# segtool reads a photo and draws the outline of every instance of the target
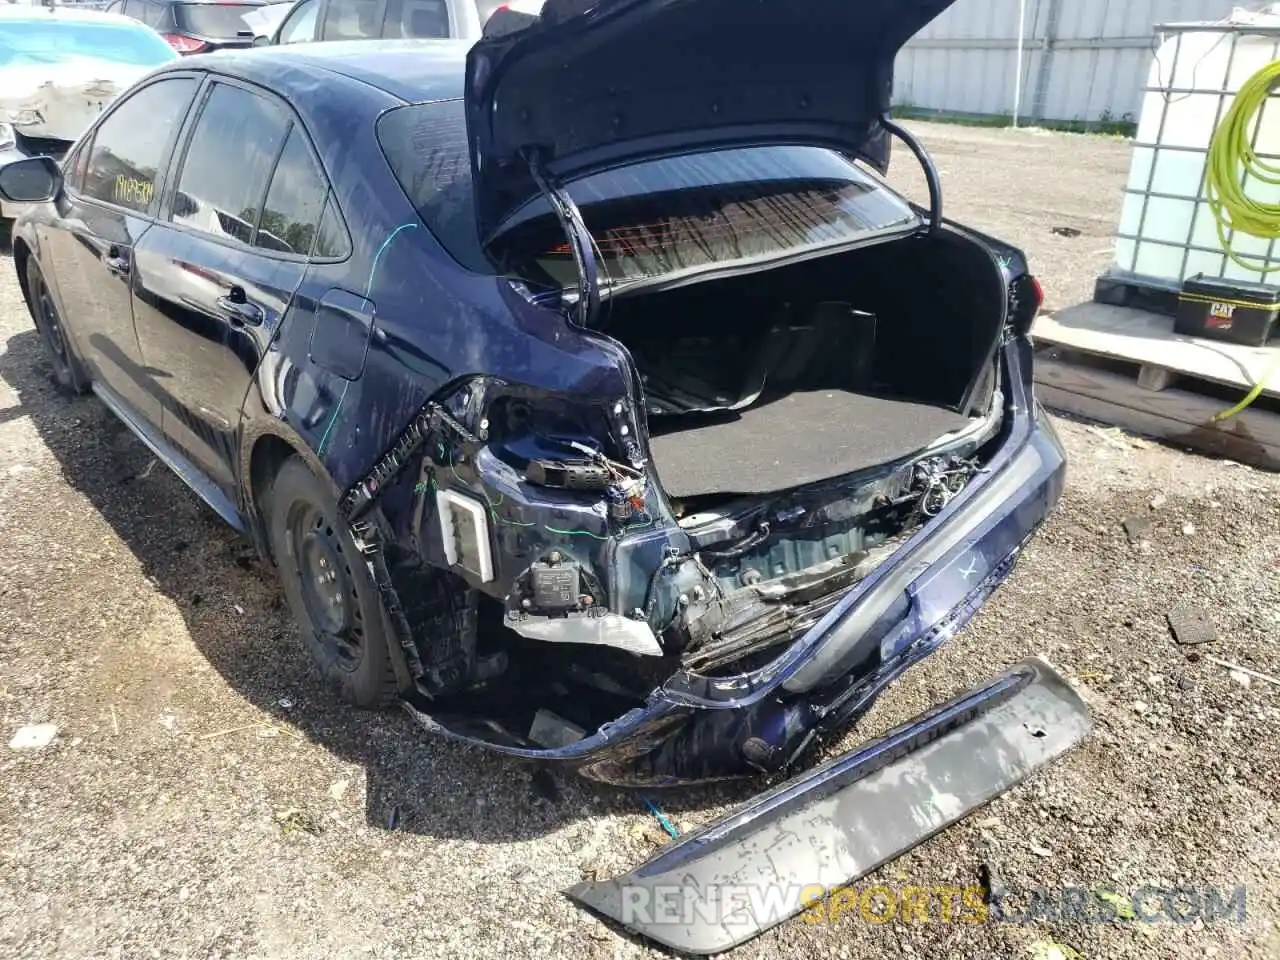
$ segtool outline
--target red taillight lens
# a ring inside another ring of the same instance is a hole
[[[1009,321],[1018,335],[1027,335],[1044,302],[1044,292],[1040,281],[1033,276],[1025,274],[1012,281],[1009,290]]]
[[[179,34],[162,34],[163,39],[176,51],[181,54],[192,54],[200,52],[207,48],[208,44],[203,40]]]
[[[1032,276],[1030,279],[1030,285],[1034,300],[1034,308],[1033,313],[1038,313],[1042,307],[1045,299],[1044,292],[1042,285],[1038,278]]]

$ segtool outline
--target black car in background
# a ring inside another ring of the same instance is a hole
[[[210,52],[222,49],[250,47],[253,43],[255,33],[243,19],[243,14],[265,5],[267,0],[115,0],[106,8],[108,12],[120,13],[142,22],[156,30],[179,53],[185,55]]]

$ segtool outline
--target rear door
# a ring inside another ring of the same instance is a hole
[[[164,435],[234,501],[240,411],[252,376],[285,315],[316,246],[328,190],[308,138],[287,104],[262,90],[221,80],[208,84],[166,196],[162,219],[137,246],[134,307],[140,345],[146,364],[171,387],[173,402],[164,409]],[[322,243],[317,256],[330,252]]]
[[[49,231],[44,237],[65,320],[96,381],[109,389],[144,419],[159,428],[163,391],[145,367],[136,338],[131,307],[130,287],[137,243],[147,235],[158,207],[161,178],[200,81],[195,76],[183,75],[160,78],[122,97],[77,152],[73,175],[58,203],[66,229]]]

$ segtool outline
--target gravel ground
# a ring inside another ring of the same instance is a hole
[[[0,727],[6,740],[25,724],[56,723],[57,739],[41,750],[0,749],[0,955],[18,957],[638,957],[651,951],[572,907],[559,892],[591,871],[618,872],[642,860],[661,839],[637,795],[532,776],[528,769],[428,738],[397,713],[371,716],[326,700],[291,632],[273,576],[93,399],[69,401],[53,392],[7,258],[0,256]],[[1210,655],[1280,676],[1280,479],[1071,421],[1059,424],[1073,460],[1065,499],[1002,588],[964,632],[887,694],[845,748],[1031,653],[1046,654],[1074,679],[1095,708],[1096,730],[1083,747],[969,820],[878,872],[876,882],[975,886],[984,859],[1010,888],[1108,884],[1126,893],[1148,884],[1247,887],[1247,919],[1204,924],[941,923],[868,922],[854,913],[831,925],[787,924],[737,952],[738,957],[1033,957],[1048,939],[1093,958],[1277,957],[1280,688],[1189,657],[1171,640],[1164,616],[1180,600],[1200,604],[1219,633]],[[1129,152],[1121,140],[919,126],[942,166],[949,215],[1023,245],[1044,277],[1052,307],[1084,299],[1107,259]],[[746,793],[693,790],[660,798],[674,820],[688,829]],[[1134,516],[1150,523],[1132,544],[1120,524]]]

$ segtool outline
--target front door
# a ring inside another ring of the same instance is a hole
[[[157,182],[199,83],[195,77],[183,76],[158,80],[126,96],[99,125],[91,142],[78,151],[75,172],[58,202],[65,229],[49,231],[42,237],[50,249],[44,261],[51,265],[65,322],[94,378],[143,418],[159,428],[162,390],[144,366],[134,330],[130,290],[137,246],[151,228],[151,215],[158,204]]]
[[[230,82],[211,83],[165,201],[167,216],[142,238],[135,250],[134,307],[140,345],[147,366],[173,385],[171,403],[163,410],[165,436],[234,501],[241,409],[252,377],[302,282],[321,222],[327,187],[305,135],[284,103]]]

